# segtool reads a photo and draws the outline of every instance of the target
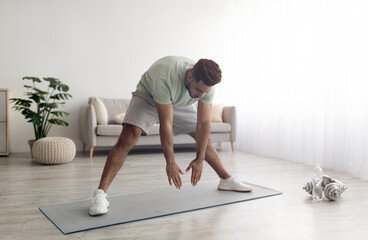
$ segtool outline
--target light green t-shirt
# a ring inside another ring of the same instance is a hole
[[[191,105],[197,101],[202,101],[211,105],[213,99],[215,90],[213,85],[210,92],[206,93],[201,99],[192,98],[184,83],[186,71],[194,66],[195,62],[192,60],[184,57],[174,56],[167,56],[156,61],[142,76],[140,81],[137,86],[137,90],[145,93],[154,99],[158,104],[171,104],[182,107]]]

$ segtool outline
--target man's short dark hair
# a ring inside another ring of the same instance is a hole
[[[202,80],[204,84],[208,86],[212,86],[220,82],[221,82],[221,76],[222,78],[221,70],[216,62],[206,59],[200,59],[193,67],[194,78],[196,82],[198,82]]]

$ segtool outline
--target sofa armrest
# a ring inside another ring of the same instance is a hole
[[[80,110],[80,131],[82,142],[88,147],[92,147],[96,146],[97,142],[96,133],[97,121],[96,117],[95,110],[92,104],[87,104],[89,105],[83,105]]]
[[[237,118],[236,114],[236,110],[235,106],[224,106],[223,113],[223,122],[228,123],[231,125],[230,141],[232,141],[232,142],[236,140],[236,136],[237,124],[236,120]]]

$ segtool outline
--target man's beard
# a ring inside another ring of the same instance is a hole
[[[194,80],[192,80],[189,84],[185,84],[185,86],[187,89],[191,98],[196,99],[200,99],[197,97],[192,96],[192,94],[190,90],[190,87]]]

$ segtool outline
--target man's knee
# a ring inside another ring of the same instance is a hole
[[[208,140],[208,141],[206,149],[206,155],[210,152],[216,151],[216,150],[211,141],[209,137]],[[196,132],[191,132],[193,133],[188,133],[197,143],[197,139]]]
[[[122,132],[120,136],[117,144],[121,146],[129,146],[133,147],[138,140],[141,135],[142,131],[139,127],[129,124],[124,124]]]

